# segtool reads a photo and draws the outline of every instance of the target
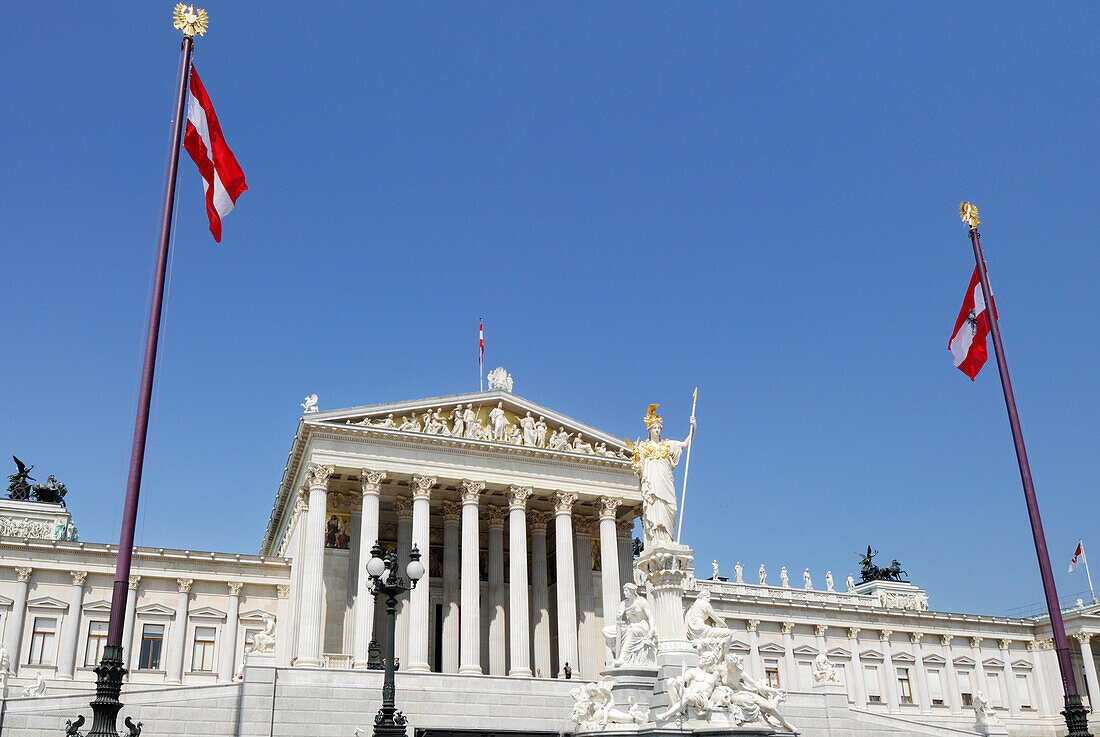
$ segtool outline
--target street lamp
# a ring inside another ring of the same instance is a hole
[[[420,553],[416,544],[412,547],[406,569],[407,581],[399,575],[397,555],[394,550],[385,551],[377,541],[371,550],[371,556],[366,565],[366,570],[371,579],[372,593],[377,603],[380,594],[386,596],[386,610],[387,620],[384,653],[385,672],[382,693],[382,706],[375,718],[374,737],[406,737],[406,717],[395,708],[394,656],[394,646],[396,622],[397,598],[400,594],[415,587],[419,579],[423,577],[425,569],[420,560]]]

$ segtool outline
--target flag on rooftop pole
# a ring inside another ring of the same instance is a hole
[[[1083,546],[1083,540],[1079,540],[1072,559],[1069,565],[1068,572],[1072,574],[1086,561]]]
[[[479,390],[483,391],[484,389],[483,383],[484,379],[483,365],[484,349],[483,320],[479,316]]]
[[[972,382],[987,360],[987,344],[986,339],[989,332],[989,316],[982,293],[978,268],[976,267],[969,285],[948,346],[954,357],[954,365],[970,377]]]
[[[221,220],[234,208],[236,200],[247,188],[243,172],[226,142],[210,99],[192,63],[190,67],[190,82],[187,100],[187,122],[184,137],[184,147],[199,169],[202,178],[210,230],[216,242],[221,242]]]

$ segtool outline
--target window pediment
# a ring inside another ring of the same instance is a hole
[[[929,665],[942,666],[946,665],[946,659],[937,654],[931,654],[923,657],[923,661],[925,665]]]
[[[892,661],[898,663],[914,664],[916,661],[915,657],[909,653],[905,652],[902,652],[892,656]]]
[[[881,653],[877,651],[873,650],[865,650],[860,655],[861,660],[876,661],[883,661],[884,659]]]
[[[147,616],[151,615],[158,616],[166,616],[171,617],[175,615],[175,610],[162,604],[155,603],[136,608],[136,613]]]
[[[767,643],[760,646],[759,649],[760,653],[783,655],[785,651],[782,647],[774,643]]]
[[[68,602],[52,597],[46,596],[28,601],[27,607],[32,608],[55,609],[60,609],[64,610],[68,608]]]
[[[227,615],[225,612],[210,606],[204,606],[188,611],[188,619],[200,619],[225,620]]]
[[[97,601],[89,602],[83,605],[82,610],[83,612],[94,613],[109,613],[111,608],[109,600],[98,600]]]
[[[973,667],[975,663],[973,659],[968,656],[961,656],[954,659],[953,662],[955,666]]]
[[[837,646],[827,651],[827,655],[831,658],[835,658],[850,659],[851,655],[850,651],[845,648]]]
[[[816,656],[818,651],[814,647],[807,645],[801,645],[794,648],[792,652],[797,656]]]

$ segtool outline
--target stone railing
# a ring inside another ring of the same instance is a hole
[[[341,670],[350,669],[353,667],[353,656],[349,654],[323,654],[321,661],[322,668]]]

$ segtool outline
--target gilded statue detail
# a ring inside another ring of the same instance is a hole
[[[655,545],[670,544],[674,541],[677,501],[673,472],[683,454],[690,446],[696,430],[696,420],[692,417],[689,436],[684,441],[662,440],[661,435],[663,420],[657,413],[658,404],[651,404],[644,419],[649,434],[648,439],[632,443],[626,441],[632,452],[632,467],[640,478],[643,503],[643,528],[645,549],[650,549]]]

